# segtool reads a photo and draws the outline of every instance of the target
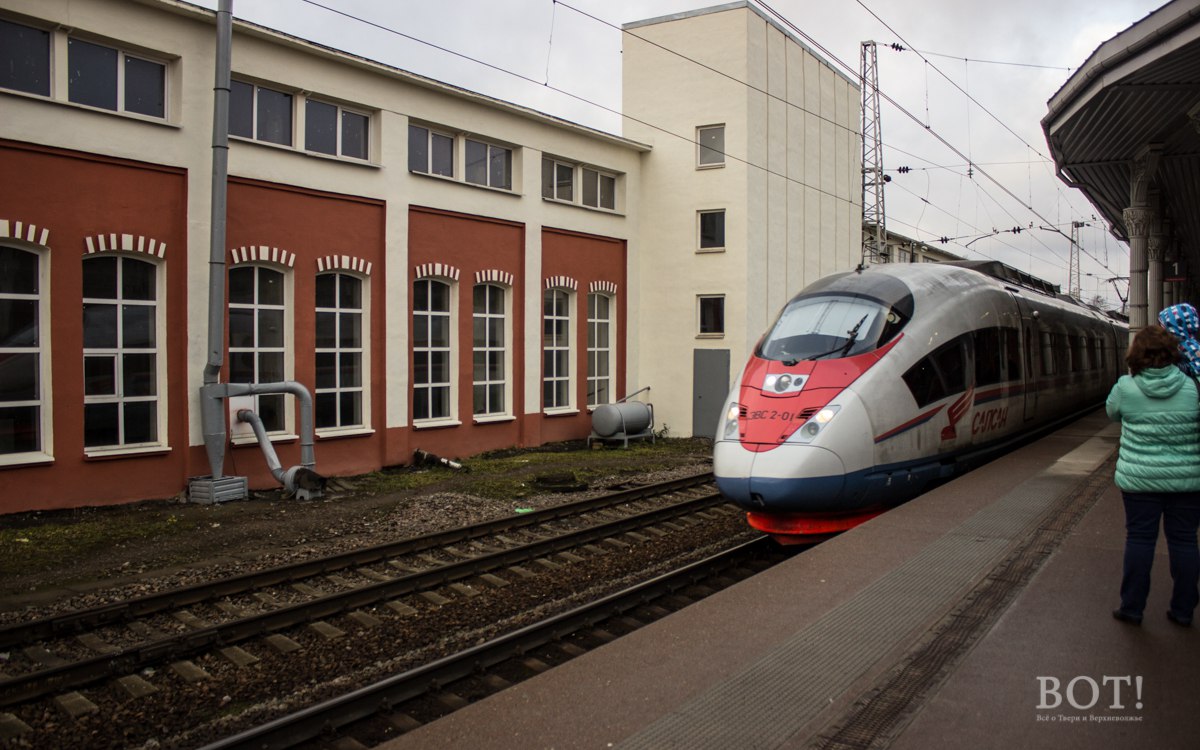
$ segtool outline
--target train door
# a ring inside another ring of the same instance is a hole
[[[1020,314],[1023,357],[1023,368],[1024,420],[1030,422],[1037,414],[1039,360],[1040,352],[1040,335],[1036,312],[1031,310],[1030,305],[1014,292],[1013,296]]]

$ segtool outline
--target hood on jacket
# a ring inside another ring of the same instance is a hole
[[[1195,338],[1200,329],[1200,316],[1195,307],[1187,303],[1181,303],[1165,308],[1159,313],[1158,318],[1160,325],[1181,340]]]
[[[1133,381],[1146,397],[1157,399],[1169,398],[1179,391],[1190,378],[1179,368],[1174,365],[1160,368],[1148,368],[1133,377]]]

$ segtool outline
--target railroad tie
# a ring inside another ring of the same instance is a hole
[[[264,639],[267,644],[277,652],[281,654],[286,654],[302,649],[299,643],[281,634],[273,634],[268,636]]]
[[[353,621],[362,628],[373,628],[381,625],[381,620],[369,613],[361,610],[357,610],[348,614],[347,618]]]
[[[71,692],[54,698],[55,705],[69,718],[75,719],[85,715],[98,712],[98,707],[79,692]]]
[[[31,727],[14,715],[10,713],[0,712],[0,740],[15,740],[32,731]]]
[[[185,660],[172,663],[171,666],[172,671],[187,683],[195,683],[210,679],[211,677],[205,670],[195,664],[194,662]]]
[[[158,690],[154,685],[138,675],[127,675],[116,680],[115,684],[131,698],[135,699],[144,697],[154,693]]]
[[[327,640],[335,640],[344,636],[346,632],[324,621],[317,621],[312,623],[308,626],[310,630]]]
[[[237,646],[233,646],[220,649],[220,653],[230,662],[239,667],[245,667],[260,661],[257,657]]]
[[[412,616],[418,614],[418,610],[407,604],[398,600],[394,600],[386,603],[385,605],[396,614],[402,616]]]

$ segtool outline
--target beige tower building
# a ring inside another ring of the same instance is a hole
[[[630,356],[638,358],[637,384],[652,385],[655,408],[672,435],[709,435],[715,429],[717,414],[729,386],[756,341],[785,302],[807,284],[829,273],[855,268],[860,259],[861,196],[860,89],[856,81],[839,72],[785,28],[745,1],[626,25],[623,67],[625,137],[653,146],[641,161],[637,236],[641,247],[636,277],[640,285],[637,337],[630,341]]]

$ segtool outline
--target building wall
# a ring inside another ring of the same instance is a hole
[[[858,86],[752,7],[742,3],[733,4],[626,25],[623,78],[627,136],[655,147],[642,166],[643,223],[639,234],[645,251],[638,256],[642,301],[638,313],[657,325],[642,327],[636,336],[643,384],[656,385],[655,406],[675,434],[691,434],[693,351],[701,348],[730,351],[729,381],[736,377],[750,349],[786,301],[807,284],[830,273],[851,268],[859,261],[861,202]],[[726,163],[718,167],[698,166],[697,127],[724,124]],[[697,212],[725,209],[725,246],[717,251],[700,251],[697,236]],[[700,295],[725,295],[725,332],[720,335],[699,333],[696,302]]]
[[[48,418],[39,456],[28,456],[21,462],[0,456],[0,472],[6,489],[0,495],[0,510],[72,507],[93,502],[100,487],[105,502],[170,497],[181,491],[186,470],[188,395],[186,388],[186,337],[171,334],[184,328],[188,299],[184,282],[190,264],[186,249],[187,179],[180,169],[9,141],[0,139],[0,173],[21,179],[0,179],[0,243],[38,253],[44,268],[39,292],[46,301],[38,325],[47,378],[38,384]],[[155,386],[165,429],[154,449],[133,452],[90,451],[84,448],[83,262],[101,257],[129,257],[151,262],[157,267],[159,319],[155,336],[161,365]]]
[[[645,43],[628,42],[624,64],[626,110],[650,126],[629,124],[627,137],[607,134],[251,25],[235,22],[232,76],[259,96],[287,94],[292,118],[289,142],[271,144],[260,131],[229,138],[228,226],[223,243],[228,298],[223,345],[246,335],[247,306],[233,301],[229,281],[249,276],[283,280],[284,303],[251,316],[282,337],[282,375],[323,396],[319,384],[331,372],[319,329],[331,313],[316,304],[322,274],[341,273],[363,288],[362,420],[317,431],[317,470],[326,475],[354,474],[411,461],[416,448],[455,458],[492,449],[582,438],[589,434],[589,294],[611,299],[610,400],[649,386],[658,428],[691,435],[693,349],[731,350],[730,378],[776,308],[800,285],[857,257],[857,200],[856,89],[757,12],[741,7],[638,25],[633,31],[727,73],[721,76]],[[175,0],[8,0],[0,19],[46,31],[51,58],[49,94],[0,88],[0,169],[12,178],[0,186],[0,245],[38,254],[44,269],[45,451],[17,460],[0,456],[0,476],[14,489],[0,498],[0,513],[173,496],[210,471],[203,443],[198,394],[207,357],[215,14]],[[86,450],[82,413],[97,402],[96,363],[121,355],[86,348],[81,263],[94,254],[151,261],[160,280],[157,324],[159,435],[123,449]],[[116,111],[72,102],[68,52],[74,41],[98,44],[163,65],[164,116]],[[414,283],[435,277],[452,286],[450,411],[435,418],[415,419]],[[486,281],[507,290],[504,412],[474,416],[474,287]],[[544,404],[544,296],[549,288],[569,295],[569,399],[551,409]],[[305,140],[311,101],[367,118],[366,157],[317,153]],[[273,413],[260,397],[230,402],[231,445],[223,472],[249,478],[254,488],[276,485],[236,409]],[[464,178],[468,139],[511,152],[509,187],[475,185]],[[437,176],[408,162],[412,127],[444,133],[454,142],[453,176]],[[697,169],[696,127],[722,124],[729,158],[718,168]],[[272,440],[285,467],[299,462],[297,407],[288,396]],[[697,211],[725,211],[725,247],[699,253]],[[568,165],[575,175],[571,198],[544,197],[543,159]],[[725,297],[724,332],[697,335],[698,295]],[[614,206],[583,206],[580,182],[594,171],[612,181]],[[248,351],[236,344],[239,368],[278,354]],[[227,354],[223,378],[235,379],[233,357]]]

